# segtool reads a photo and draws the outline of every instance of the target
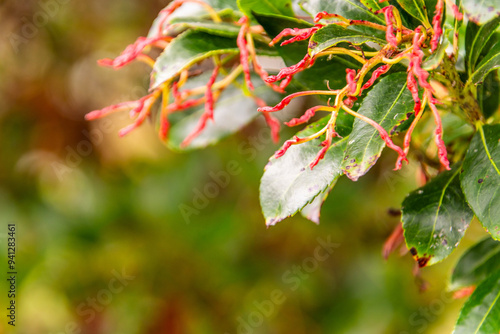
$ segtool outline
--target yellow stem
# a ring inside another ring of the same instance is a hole
[[[352,57],[364,65],[367,61],[363,58],[354,52],[343,48],[331,48],[329,49],[321,52],[316,55],[316,57],[328,55],[339,54],[346,54]],[[372,53],[377,53],[375,52],[369,52]]]
[[[138,55],[136,59],[146,64],[152,68],[154,67],[155,63],[155,62],[152,58],[147,55],[141,53],[141,54]]]

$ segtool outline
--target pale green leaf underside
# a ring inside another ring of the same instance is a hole
[[[260,188],[260,202],[268,226],[273,225],[286,218],[293,215],[310,203],[322,192],[326,189],[342,174],[340,167],[347,137],[336,142],[329,150],[324,157],[312,170],[308,167],[319,152],[322,139],[316,139],[299,145],[295,145],[289,148],[285,155],[277,159],[271,158],[262,177]],[[323,128],[327,123],[330,117],[328,116],[307,127],[296,136],[303,137],[313,134]]]
[[[500,9],[498,5],[498,0],[462,0],[463,7],[468,19],[478,24],[483,24],[493,19],[500,14]]]

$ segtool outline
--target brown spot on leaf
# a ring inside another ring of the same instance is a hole
[[[318,43],[314,41],[311,40],[309,43],[308,48],[313,49],[318,45]]]
[[[390,208],[387,211],[388,215],[392,216],[397,217],[401,216],[401,211],[400,209]]]
[[[484,181],[483,180],[482,178],[478,180],[479,185],[480,184]]]
[[[431,257],[430,254],[428,257],[425,253],[424,256],[420,257],[421,258],[417,257],[416,261],[417,260],[418,265],[420,268],[425,267],[428,263]]]
[[[410,252],[412,256],[416,256],[417,254],[417,250],[414,248],[416,247],[412,247],[410,250]]]

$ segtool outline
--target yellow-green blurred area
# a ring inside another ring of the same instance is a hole
[[[158,11],[167,4],[161,1],[117,0],[98,1],[41,0],[4,2],[1,7],[0,82],[0,203],[2,280],[0,286],[1,314],[0,333],[42,333],[125,334],[148,333],[349,333],[450,333],[463,300],[452,300],[445,283],[459,254],[484,232],[474,223],[458,250],[444,262],[415,274],[413,259],[407,254],[401,258],[397,252],[385,262],[380,254],[384,242],[400,219],[387,214],[388,208],[398,208],[406,193],[417,186],[412,165],[397,173],[392,171],[395,156],[388,153],[370,173],[355,183],[341,178],[323,207],[319,227],[297,215],[266,230],[258,199],[259,181],[268,158],[276,149],[261,119],[216,146],[185,154],[170,152],[158,139],[152,124],[146,124],[125,138],[118,138],[117,131],[131,121],[125,113],[89,123],[82,120],[86,112],[117,102],[136,99],[146,93],[149,78],[147,65],[135,63],[118,72],[97,66],[96,59],[116,56],[139,36],[144,36]],[[10,222],[16,224],[17,315],[15,329],[7,324],[7,226]],[[336,245],[331,254],[320,246],[329,240]],[[283,130],[284,139],[293,131]]]

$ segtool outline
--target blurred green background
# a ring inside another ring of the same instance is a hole
[[[424,270],[416,278],[412,257],[394,254],[385,262],[380,254],[384,242],[399,220],[387,214],[388,208],[398,208],[405,194],[417,186],[412,166],[398,173],[391,171],[395,156],[387,155],[369,174],[356,183],[341,178],[323,207],[320,226],[297,216],[266,230],[258,201],[259,180],[268,157],[276,150],[261,119],[215,147],[182,155],[168,150],[159,142],[150,123],[121,140],[116,132],[128,122],[126,113],[90,123],[83,121],[86,112],[122,101],[136,99],[146,92],[149,68],[137,62],[118,72],[97,66],[96,59],[116,56],[140,35],[145,35],[157,12],[167,4],[163,1],[116,0],[98,1],[43,0],[39,1],[8,1],[1,4],[0,85],[0,206],[2,266],[7,277],[7,223],[17,224],[17,318],[15,330],[6,324],[7,282],[2,278],[0,297],[2,310],[0,333],[123,333],[353,333],[451,333],[463,300],[452,300],[450,293],[443,292],[453,264],[461,252],[484,232],[475,223],[456,252],[442,264]],[[318,237],[338,244],[331,255],[315,259]],[[228,171],[228,163],[237,167],[226,185],[213,187],[212,173],[219,175]],[[211,184],[215,195],[203,201],[196,196]],[[284,130],[284,139],[293,132]],[[189,206],[189,214],[181,214]]]

